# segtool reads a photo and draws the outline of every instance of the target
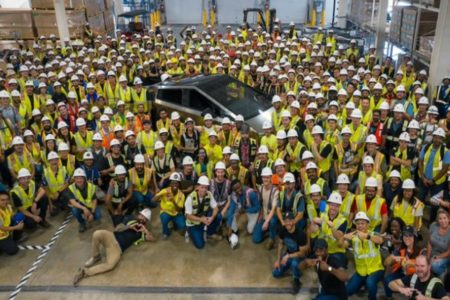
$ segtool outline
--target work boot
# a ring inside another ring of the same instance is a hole
[[[75,287],[78,286],[79,281],[85,277],[86,276],[84,270],[84,268],[79,268],[77,272],[74,277],[73,282],[73,284]]]
[[[42,220],[39,224],[41,227],[45,228],[49,228],[51,226],[46,220]]]
[[[86,224],[83,223],[79,225],[79,233],[81,233],[85,232],[87,228],[86,229]]]
[[[209,239],[216,241],[220,241],[224,238],[220,235],[216,234],[211,234],[213,235],[208,236],[208,240]]]
[[[88,268],[93,266],[99,262],[101,261],[101,255],[96,255],[98,256],[92,257],[85,263],[85,267]]]
[[[299,290],[300,292],[301,287],[301,283],[299,279],[298,278],[294,278],[296,279],[293,279],[292,284],[292,294],[294,295],[298,294]]]

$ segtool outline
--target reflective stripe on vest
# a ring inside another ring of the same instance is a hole
[[[35,182],[31,180],[28,187],[28,192],[25,192],[25,190],[19,184],[14,187],[10,192],[16,194],[18,198],[20,198],[22,205],[23,209],[27,209],[32,206],[35,196],[35,191],[36,187]]]
[[[0,208],[0,220],[3,227],[9,227],[11,223],[11,220],[13,212],[11,205],[7,205],[4,209]],[[9,235],[9,231],[4,231],[0,230],[0,240],[7,238]]]
[[[428,283],[427,287],[426,288],[425,295],[423,296],[431,298],[432,297],[432,293],[435,285],[438,283],[442,284],[442,282],[439,278],[435,277],[433,277]],[[410,287],[411,289],[415,289],[415,285],[417,281],[418,277],[417,274],[413,274],[410,281]]]
[[[75,183],[71,184],[69,187],[69,189],[73,194],[76,200],[81,204],[87,207],[88,208],[92,208],[92,202],[94,198],[96,190],[95,186],[87,181],[87,193],[86,198],[83,197],[80,191],[76,186]]]
[[[378,246],[371,241],[367,240],[361,240],[356,236],[352,238],[352,243],[354,251],[355,265],[356,272],[361,276],[366,276],[383,269],[382,261],[380,252]]]
[[[191,197],[192,203],[192,215],[199,217],[205,216],[208,211],[210,207],[210,203],[212,196],[211,192],[208,191],[204,198],[203,199],[202,203],[199,202],[199,200],[198,195],[196,191],[194,191],[187,197]],[[201,223],[197,221],[192,221],[186,218],[186,222],[191,225],[200,225]],[[203,208],[201,212],[199,210],[199,204],[203,204]]]
[[[129,172],[131,181],[133,185],[133,190],[137,191],[143,194],[147,194],[150,181],[152,173],[151,169],[145,167],[144,170],[144,177],[141,179],[138,174],[135,168],[130,169]]]
[[[357,209],[357,211],[361,211],[366,212],[367,215],[370,220],[370,230],[373,230],[382,223],[380,210],[385,200],[377,195],[374,199],[372,199],[370,203],[370,206],[367,210],[366,204],[366,200],[365,195],[358,195],[356,199]]]

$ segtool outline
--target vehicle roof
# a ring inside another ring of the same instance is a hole
[[[210,75],[206,76],[202,75],[197,75],[197,76],[178,79],[171,79],[155,84],[155,86],[162,87],[166,87],[187,86],[201,86],[201,85],[215,81],[220,81],[224,79],[232,79],[230,76],[226,75]]]

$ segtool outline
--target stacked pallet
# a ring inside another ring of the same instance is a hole
[[[358,24],[359,26],[364,27],[366,26],[371,27],[372,14],[373,2],[372,0],[364,0],[360,1],[351,1],[351,12],[348,17],[354,22]],[[376,20],[378,12],[379,1],[377,0],[375,2],[374,20]]]
[[[30,9],[12,9],[0,8],[0,40],[25,40],[34,38],[32,23],[32,17]]]
[[[404,47],[410,50],[413,49],[413,45],[414,35],[416,25],[417,13],[417,9],[414,7],[405,7],[404,9],[403,7],[402,18],[400,38],[400,44]]]
[[[395,43],[399,43],[400,41],[400,36],[402,21],[402,8],[397,6],[394,6],[392,12],[392,17],[390,27],[390,39]]]

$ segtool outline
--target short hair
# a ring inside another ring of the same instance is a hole
[[[0,196],[6,195],[8,198],[10,197],[9,193],[5,191],[0,191]]]
[[[438,219],[439,215],[444,214],[448,217],[449,215],[448,211],[444,210],[446,209],[439,208],[436,215],[436,220]]]
[[[230,187],[233,189],[233,188],[237,183],[241,184],[240,180],[239,179],[235,179],[231,181]]]

